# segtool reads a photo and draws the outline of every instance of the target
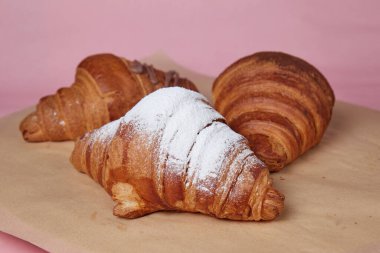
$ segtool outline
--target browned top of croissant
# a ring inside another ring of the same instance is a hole
[[[269,167],[273,171],[279,170],[315,145],[321,140],[330,120],[335,99],[333,91],[325,77],[313,66],[302,59],[281,52],[260,52],[241,59],[234,63],[221,73],[215,81],[213,87],[213,97],[216,109],[224,115],[231,127],[249,139],[251,146],[255,152]]]
[[[130,61],[124,58],[109,54],[98,54],[86,58],[78,65],[75,77],[75,81],[71,87],[59,89],[56,94],[44,97],[40,101],[37,106],[36,111],[27,116],[20,124],[20,129],[25,140],[33,142],[42,141],[53,141],[72,140],[82,135],[86,132],[99,127],[122,116],[138,102],[141,98],[154,91],[162,87],[179,86],[193,90],[197,90],[194,84],[188,80],[179,77],[177,73],[173,71],[165,72],[156,69],[149,65],[143,64],[137,61]]]
[[[251,151],[245,138],[231,130],[224,122],[224,118],[210,106],[205,97],[198,93],[181,88],[175,87],[161,89],[145,97],[123,117],[87,134],[77,141],[71,159],[76,169],[86,173],[103,186],[113,197],[116,203],[113,214],[128,218],[135,218],[153,212],[163,210],[173,210],[191,212],[199,212],[217,217],[238,220],[270,220],[276,218],[283,210],[284,196],[272,187],[267,168]]]

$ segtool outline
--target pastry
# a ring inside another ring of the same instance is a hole
[[[259,158],[266,163],[271,171],[278,171],[314,146],[319,143],[330,121],[335,98],[333,91],[325,77],[314,67],[302,59],[281,52],[260,52],[241,59],[232,64],[218,76],[213,85],[213,100],[216,108],[225,118],[230,127],[247,138],[252,149]]]
[[[86,132],[97,128],[124,115],[130,109],[144,96],[160,88],[172,86],[181,86],[188,89],[197,90],[194,84],[188,80],[180,78],[178,74],[174,71],[164,72],[156,69],[149,65],[143,64],[137,61],[130,61],[124,58],[109,54],[99,54],[88,57],[81,62],[77,68],[74,85],[73,83],[71,87],[59,89],[55,94],[41,98],[36,108],[36,111],[27,116],[20,124],[20,129],[25,140],[31,142],[73,140],[82,135]]]
[[[77,141],[70,160],[76,169],[87,174],[104,187],[116,203],[114,210],[114,215],[127,218],[136,218],[153,212],[167,210],[189,212],[198,212],[220,218],[251,221],[271,220],[277,217],[283,209],[284,199],[283,195],[273,188],[268,169],[251,151],[245,138],[231,130],[225,123],[223,117],[209,105],[205,97],[198,93],[179,87],[161,89],[145,97],[123,117],[85,135]]]

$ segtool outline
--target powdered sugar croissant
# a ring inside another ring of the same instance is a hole
[[[172,210],[188,212],[198,212],[221,218],[237,220],[271,220],[277,217],[283,209],[284,196],[273,188],[268,174],[268,170],[249,148],[247,140],[242,136],[232,131],[224,122],[224,118],[210,106],[205,97],[198,93],[181,88],[175,87],[161,89],[145,97],[122,118],[85,135],[76,142],[71,161],[76,169],[87,174],[104,187],[115,201],[114,214],[121,217],[134,218],[150,213],[163,210]]]
[[[196,90],[195,85],[188,80],[180,78],[176,72],[172,71],[165,73],[156,69],[149,65],[142,64],[137,61],[130,61],[124,58],[109,54],[99,54],[88,57],[81,62],[77,68],[74,84],[71,87],[59,89],[56,94],[44,97],[40,101],[37,106],[36,111],[27,116],[21,123],[20,128],[25,140],[33,142],[46,141],[54,141],[73,140],[86,132],[97,128],[124,115],[130,109],[144,96],[162,87],[175,86],[179,86],[190,89]]]

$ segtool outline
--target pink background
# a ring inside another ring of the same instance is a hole
[[[257,51],[266,50],[283,51],[303,58],[319,68],[329,80],[338,99],[380,110],[380,2],[376,0],[346,1],[335,0],[325,1],[276,1],[270,0],[230,1],[226,0],[158,1],[151,0],[139,1],[95,1],[88,0],[62,1],[37,0],[33,1],[0,0],[0,116],[13,112],[36,103],[40,97],[54,92],[57,88],[70,85],[73,80],[75,66],[87,55],[102,52],[111,52],[130,58],[142,59],[158,51],[165,52],[177,63],[200,73],[212,76],[216,76],[228,65],[239,58]],[[16,242],[0,232],[0,246],[3,252],[40,252],[25,244]]]

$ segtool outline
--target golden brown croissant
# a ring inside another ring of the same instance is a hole
[[[271,220],[278,216],[283,209],[284,196],[272,187],[268,170],[249,148],[247,140],[230,129],[224,122],[224,118],[210,106],[205,97],[198,93],[178,87],[161,89],[145,97],[123,117],[85,135],[76,142],[71,161],[76,169],[86,173],[103,186],[116,202],[114,214],[121,217],[134,218],[160,210],[171,210],[202,213],[217,217],[238,220]]]
[[[330,121],[335,98],[333,91],[325,77],[313,66],[301,59],[284,53],[276,52],[261,52],[243,58],[234,63],[221,73],[213,84],[213,98],[216,108],[225,118],[230,127],[247,138],[256,155],[267,164],[271,171],[278,171],[315,145],[319,143]]]
[[[27,116],[20,124],[20,129],[25,140],[32,142],[47,141],[55,141],[72,140],[82,135],[86,132],[97,128],[124,115],[130,109],[144,96],[162,87],[175,86],[179,86],[193,90],[197,90],[194,84],[188,80],[180,78],[176,72],[172,71],[165,73],[156,69],[149,65],[142,64],[137,61],[132,62],[124,58],[109,54],[97,54],[89,57],[83,60],[77,68],[74,84],[68,88],[62,88],[58,90],[56,94],[41,98],[37,106],[36,111]]]

